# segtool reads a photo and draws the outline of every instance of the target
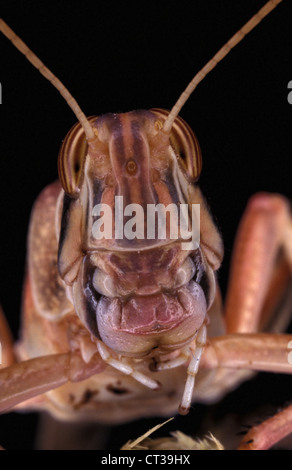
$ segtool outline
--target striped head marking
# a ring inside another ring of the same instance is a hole
[[[133,247],[141,249],[156,245],[156,241],[147,237],[147,223],[146,214],[148,205],[163,204],[165,208],[170,204],[187,204],[187,186],[198,179],[201,169],[201,155],[199,145],[194,134],[187,124],[178,116],[175,121],[169,135],[163,131],[163,124],[169,111],[158,109],[148,111],[140,110],[122,114],[109,114],[96,118],[88,118],[98,138],[98,143],[93,156],[88,148],[85,135],[80,124],[75,125],[64,140],[59,156],[59,177],[65,192],[72,198],[80,197],[87,206],[86,214],[91,214],[97,205],[103,204],[111,208],[112,222],[112,231],[115,231],[118,198],[122,197],[123,208],[128,207],[127,216],[131,215],[138,204],[142,209],[145,216],[144,224],[144,233],[136,240],[119,240],[119,237],[110,237],[111,241],[100,240],[94,241],[90,235],[87,243],[92,248],[114,248],[121,249]],[[86,220],[87,233],[91,234],[94,221]]]

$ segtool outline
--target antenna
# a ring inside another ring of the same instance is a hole
[[[163,129],[164,133],[169,133],[175,119],[190,96],[197,86],[205,77],[236,45],[251,31],[262,21],[264,17],[268,15],[282,0],[270,0],[238,31],[234,34],[228,42],[224,44],[221,48],[213,57],[194,77],[183,92],[171,110],[164,124]]]
[[[63,84],[43,63],[0,17],[0,30],[13,44],[32,64],[46,79],[50,81],[63,97],[76,116],[82,127],[91,146],[97,138],[92,127],[77,102],[68,90]]]

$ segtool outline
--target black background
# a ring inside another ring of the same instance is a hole
[[[169,109],[192,77],[217,51],[266,1],[261,0],[139,1],[25,1],[2,1],[1,16],[70,90],[87,115],[161,107]],[[292,106],[287,102],[288,83],[292,78],[291,1],[285,0],[223,60],[199,86],[182,110],[181,115],[192,127],[199,139],[203,155],[202,187],[224,238],[225,258],[219,277],[224,294],[233,242],[237,225],[249,197],[257,191],[279,192],[291,199],[292,153]],[[57,178],[56,162],[60,143],[75,121],[75,117],[59,94],[2,35],[0,41],[0,78],[2,90],[0,150],[1,230],[1,301],[15,337],[18,333],[22,282],[24,273],[27,230],[32,203],[42,188]],[[267,413],[271,413],[291,399],[292,382],[290,377],[261,374],[224,400],[220,407],[207,407],[196,405],[188,417],[176,418],[161,435],[178,428],[189,433],[200,433],[206,414],[218,418],[235,414],[246,424],[251,424],[244,414],[268,404]],[[18,415],[13,413],[0,417],[0,443],[10,449],[32,449],[37,415]],[[127,440],[135,437],[162,419],[156,418],[118,427],[112,431],[108,448],[118,448]]]

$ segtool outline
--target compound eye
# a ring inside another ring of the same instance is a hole
[[[201,151],[198,140],[194,133],[188,124],[181,118],[177,117],[174,122],[172,128],[170,137],[170,141],[173,148],[176,153],[180,158],[183,162],[185,168],[189,177],[194,182],[198,180],[201,173],[202,167],[202,158]]]
[[[88,152],[88,146],[85,133],[80,123],[76,123],[68,133],[65,138],[60,149],[58,159],[58,169],[59,179],[64,190],[70,197],[77,197],[79,193],[83,180],[85,160]],[[88,118],[88,122],[93,122],[98,117],[95,116]]]
[[[189,178],[193,181],[197,181],[200,175],[202,167],[202,156],[198,140],[191,128],[181,117],[177,117],[174,122],[170,134],[170,143],[176,154],[183,166]],[[164,121],[169,116],[169,111],[160,108],[156,108],[151,110]]]

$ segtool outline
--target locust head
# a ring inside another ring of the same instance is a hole
[[[114,351],[125,356],[141,357],[153,352],[167,352],[176,350],[191,342],[205,321],[208,308],[213,301],[215,289],[214,274],[200,246],[200,214],[194,183],[198,178],[201,168],[201,154],[197,139],[187,124],[180,117],[175,120],[170,134],[163,131],[163,123],[168,113],[163,110],[153,110],[108,115],[90,119],[92,127],[98,140],[93,151],[86,144],[85,135],[77,124],[65,139],[59,157],[59,174],[65,191],[59,254],[59,268],[61,276],[69,287],[76,312],[91,334],[100,339]]]

